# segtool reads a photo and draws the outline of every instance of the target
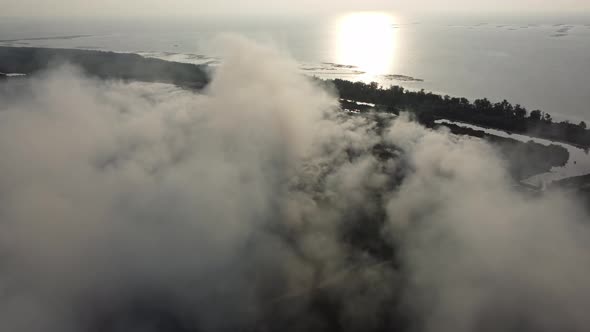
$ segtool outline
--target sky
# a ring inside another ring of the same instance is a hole
[[[415,0],[411,1],[379,0],[327,0],[323,1],[311,0],[194,0],[104,0],[100,1],[90,0],[0,0],[1,16],[18,16],[22,17],[43,16],[77,17],[92,16],[188,16],[270,14],[274,15],[287,14],[309,14],[333,11],[360,10],[393,10],[417,12],[421,11],[436,12],[571,12],[575,13],[590,12],[590,0],[480,0],[476,1],[470,0]]]

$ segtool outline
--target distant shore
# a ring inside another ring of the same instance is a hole
[[[200,90],[205,87],[209,82],[206,66],[166,61],[161,59],[147,58],[133,53],[120,53],[90,50],[17,47],[0,47],[0,78],[11,79],[6,73],[16,73],[30,76],[61,64],[67,63],[78,66],[90,76],[106,79],[116,79],[174,84],[183,88]],[[416,113],[419,120],[428,126],[436,118],[442,118],[469,123],[471,119],[457,119],[456,114],[425,110],[423,103],[433,104],[433,100],[440,104],[445,103],[445,98],[425,92],[414,92],[395,86],[388,90],[373,84],[356,83],[339,80],[331,80],[338,90],[345,104],[343,108],[360,108],[359,112],[367,109],[376,108],[381,111],[388,112],[411,109]],[[564,165],[568,159],[568,152],[561,147],[553,146],[546,148],[539,144],[529,144],[507,139],[470,131],[452,127],[454,133],[485,138],[502,145],[505,152],[513,159],[518,156],[520,160],[528,158],[532,161],[527,165],[521,165],[511,170],[515,177],[522,178],[537,173],[548,172],[551,168]],[[514,131],[501,126],[495,127],[487,123],[477,124],[492,129]],[[462,97],[462,104],[466,103]]]
[[[14,73],[30,75],[64,64],[70,64],[80,67],[87,75],[105,79],[117,79],[150,82],[168,83],[191,89],[200,89],[208,85],[209,79],[204,66],[182,63],[171,62],[163,60],[143,57],[132,53],[120,53],[90,50],[23,47],[0,47],[0,73]]]

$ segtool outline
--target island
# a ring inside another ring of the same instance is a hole
[[[575,124],[566,122],[554,123],[550,114],[535,110],[529,113],[525,108],[519,105],[513,105],[506,101],[494,103],[486,99],[478,99],[472,102],[464,98],[437,95],[423,91],[412,91],[396,85],[383,87],[376,83],[352,82],[340,79],[330,80],[322,80],[316,79],[318,83],[334,88],[340,96],[342,109],[352,116],[363,116],[368,112],[381,112],[397,114],[401,112],[411,112],[420,123],[430,128],[446,127],[454,134],[472,136],[487,140],[497,148],[509,163],[509,171],[515,180],[519,181],[536,174],[548,172],[553,168],[565,165],[570,157],[566,148],[556,145],[548,146],[531,142],[521,142],[513,139],[494,136],[481,131],[450,124],[439,125],[435,120],[444,119],[554,140],[585,147],[590,147],[590,133],[585,123]],[[210,80],[207,66],[173,62],[145,57],[135,54],[109,52],[90,50],[17,47],[0,47],[0,73],[18,73],[33,76],[37,73],[64,63],[72,64],[80,68],[89,76],[104,79],[167,83],[197,91],[206,87]],[[1,74],[0,80],[10,80],[9,75]],[[395,78],[415,79],[406,76]]]
[[[206,72],[206,67],[191,64],[172,62],[151,58],[146,58],[136,54],[72,49],[37,48],[27,47],[0,47],[0,73],[18,73],[30,75],[66,63],[80,67],[87,75],[104,79],[117,79],[134,81],[168,83],[190,89],[200,89],[206,86],[210,80]]]
[[[414,113],[421,122],[428,126],[433,126],[437,119],[446,119],[509,132],[527,135],[570,144],[585,148],[590,148],[590,131],[584,121],[577,124],[566,121],[554,122],[551,115],[540,110],[529,111],[519,104],[513,105],[507,101],[493,102],[487,99],[477,99],[472,102],[466,98],[446,96],[423,91],[412,91],[399,86],[382,87],[377,83],[352,82],[339,79],[335,79],[326,83],[332,85],[339,91],[341,98],[380,105],[384,111],[396,113],[407,111]]]

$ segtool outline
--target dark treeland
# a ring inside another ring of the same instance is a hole
[[[0,47],[0,72],[31,74],[50,69],[63,64],[70,64],[80,67],[88,75],[105,78],[154,82],[172,83],[187,88],[201,89],[206,85],[209,79],[203,67],[184,63],[176,63],[155,59],[150,59],[134,54],[129,54],[99,51],[65,49]]]

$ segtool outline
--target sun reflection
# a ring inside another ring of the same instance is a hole
[[[396,32],[394,26],[396,22],[393,16],[380,12],[359,12],[346,15],[337,20],[337,35],[336,58],[339,64],[350,65],[358,67],[358,70],[366,73],[362,79],[372,79],[379,75],[391,74],[393,68],[393,64],[396,48]]]

